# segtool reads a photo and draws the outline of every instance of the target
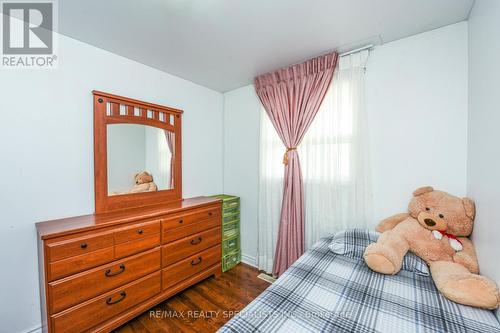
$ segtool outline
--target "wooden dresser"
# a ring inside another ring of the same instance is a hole
[[[40,279],[42,300],[43,328],[45,332],[108,332],[178,292],[209,276],[221,274],[221,199],[199,197],[168,203],[37,223],[39,250]]]

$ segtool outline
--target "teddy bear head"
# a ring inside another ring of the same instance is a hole
[[[459,198],[442,191],[434,190],[431,186],[419,188],[413,193],[413,197],[409,204],[409,213],[414,218],[426,229],[433,230],[443,231],[456,236],[469,236],[472,232],[475,213],[475,206],[474,201],[468,198]]]
[[[138,173],[135,175],[135,184],[138,185],[146,183],[149,183],[153,181],[153,178],[151,174],[145,171]]]

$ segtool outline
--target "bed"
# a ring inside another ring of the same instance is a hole
[[[391,276],[375,273],[368,268],[361,257],[335,254],[328,248],[333,236],[321,239],[296,262],[270,287],[219,330],[220,333],[239,332],[385,332],[461,332],[500,333],[500,324],[492,311],[483,310],[462,305],[449,301],[439,294],[430,276],[417,271],[401,270],[397,275]]]

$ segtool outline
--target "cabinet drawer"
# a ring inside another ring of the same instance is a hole
[[[71,308],[65,311],[52,316],[53,330],[58,333],[63,332],[82,332],[87,330],[98,324],[103,322],[126,310],[131,307],[147,300],[161,291],[161,284],[160,271],[159,271],[116,289],[108,293]]]
[[[239,250],[240,248],[240,241],[239,236],[237,236],[230,239],[224,240],[222,243],[222,251],[223,255],[225,255],[236,250]]]
[[[114,247],[108,247],[90,253],[68,258],[50,263],[48,269],[49,281],[51,281],[76,273],[113,261],[114,257]]]
[[[116,231],[114,235],[115,244],[125,243],[126,242],[143,239],[149,236],[160,233],[161,224],[160,220],[154,220],[156,221],[151,221],[134,225],[129,227],[123,228]]]
[[[221,223],[220,217],[217,217],[209,219],[200,222],[191,224],[187,226],[184,226],[173,229],[168,229],[163,232],[162,237],[162,243],[165,244],[191,235],[202,231],[216,227],[220,227]]]
[[[66,240],[53,242],[47,244],[46,249],[49,256],[49,261],[52,262],[92,252],[104,248],[113,246],[113,233],[106,233]]]
[[[134,254],[153,248],[160,245],[160,233],[151,236],[145,237],[137,240],[119,244],[115,245],[115,258],[122,258]]]
[[[240,201],[238,197],[235,198],[227,200],[224,200],[223,205],[223,210],[224,210],[236,207],[239,208],[240,204]]]
[[[195,210],[184,214],[181,214],[175,217],[170,218],[163,220],[162,225],[162,231],[164,231],[191,224],[210,218],[220,216],[221,214],[221,210],[220,206],[216,206],[218,207],[213,207]]]
[[[161,256],[160,247],[147,252],[102,266],[64,279],[49,283],[49,287],[50,299],[52,303],[52,313],[56,313],[75,305],[134,280],[158,270],[161,268]]]
[[[162,270],[162,287],[164,290],[169,288],[181,281],[218,263],[221,259],[220,244],[195,255],[189,257]]]
[[[238,211],[237,213],[233,213],[228,215],[224,215],[224,217],[222,219],[222,224],[226,224],[236,222],[234,221],[239,221],[240,215],[240,214]]]
[[[226,240],[235,237],[239,235],[239,222],[238,220],[227,224],[223,224],[222,231],[222,236],[223,240]]]
[[[166,245],[162,246],[162,265],[165,267],[171,264],[210,247],[220,244],[221,240],[221,228],[215,228],[189,236]]]
[[[225,272],[230,269],[234,267],[239,263],[241,262],[241,255],[240,251],[235,251],[235,252],[225,255],[222,259],[222,271]]]
[[[224,217],[229,216],[233,216],[235,214],[239,214],[240,210],[239,206],[234,207],[228,208],[223,209],[223,213],[222,213]]]

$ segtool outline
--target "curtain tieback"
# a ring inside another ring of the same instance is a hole
[[[297,150],[297,148],[295,147],[287,147],[283,157],[283,163],[284,165],[288,165],[288,152],[295,150]]]

